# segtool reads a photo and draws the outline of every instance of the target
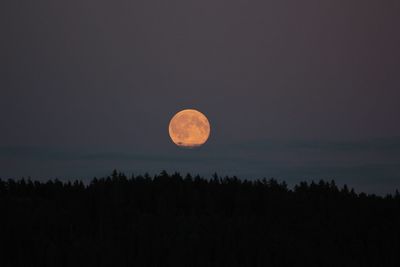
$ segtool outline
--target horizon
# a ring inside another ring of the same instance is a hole
[[[110,179],[117,177],[121,177],[131,180],[141,178],[154,180],[165,175],[169,177],[176,177],[185,180],[189,177],[194,180],[198,178],[210,182],[216,179],[220,182],[227,180],[236,179],[243,183],[251,183],[255,185],[259,182],[266,182],[275,181],[280,185],[285,185],[288,191],[294,192],[296,187],[302,185],[310,186],[313,185],[319,185],[320,183],[324,183],[336,186],[339,191],[346,189],[358,195],[366,194],[368,196],[376,196],[381,197],[396,196],[399,192],[399,188],[395,188],[393,192],[368,192],[352,186],[344,182],[340,183],[333,178],[331,179],[327,178],[315,179],[298,179],[295,181],[289,182],[283,179],[272,177],[257,177],[245,178],[235,175],[225,175],[215,172],[208,175],[202,175],[198,173],[188,173],[190,172],[183,173],[176,170],[169,172],[164,169],[156,173],[148,173],[150,172],[139,173],[135,172],[129,173],[122,172],[116,169],[114,169],[106,175],[89,177],[72,177],[66,178],[64,177],[43,178],[37,178],[29,176],[25,177],[0,177],[0,181],[7,182],[11,180],[17,183],[24,181],[25,182],[29,181],[33,183],[38,182],[44,184],[51,182],[60,182],[64,185],[68,184],[72,184],[76,182],[83,183],[84,187],[88,187],[95,181]]]
[[[340,141],[330,140],[287,140],[283,139],[235,143],[215,144],[212,139],[205,146],[194,150],[178,149],[168,140],[168,149],[163,149],[162,153],[156,149],[149,151],[142,147],[141,149],[110,146],[100,148],[96,146],[78,147],[68,146],[64,147],[48,146],[14,146],[0,147],[0,159],[14,163],[2,166],[0,177],[18,178],[31,176],[39,180],[44,180],[53,178],[68,179],[78,178],[86,180],[96,176],[105,176],[109,174],[110,170],[116,168],[125,173],[147,173],[156,174],[163,170],[170,172],[177,171],[181,173],[197,173],[204,176],[210,176],[216,172],[222,175],[237,176],[249,179],[272,177],[293,184],[303,180],[307,181],[324,179],[329,180],[333,179],[340,184],[346,184],[360,191],[379,194],[392,193],[400,187],[400,165],[397,160],[400,154],[400,138],[383,138],[379,139]],[[342,158],[340,162],[330,160],[332,156]],[[370,155],[380,155],[379,161]],[[292,162],[292,166],[288,166],[287,162]],[[23,166],[18,165],[22,162]]]

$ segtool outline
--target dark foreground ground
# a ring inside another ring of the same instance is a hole
[[[346,187],[338,189],[334,182],[301,183],[292,190],[274,180],[262,180],[254,182],[242,181],[235,177],[206,180],[199,177],[169,175],[164,172],[155,177],[139,176],[129,178],[115,172],[112,176],[102,179],[94,179],[90,185],[84,186],[81,182],[65,183],[54,181],[43,183],[21,180],[0,181],[0,266],[215,266],[375,266],[400,266],[400,195],[381,197],[355,193]]]

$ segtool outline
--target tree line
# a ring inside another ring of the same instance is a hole
[[[178,173],[169,174],[164,171],[154,177],[147,174],[128,177],[124,174],[114,171],[109,177],[95,178],[89,183],[53,180],[42,182],[23,179],[17,180],[0,180],[0,266],[231,266],[400,266],[400,195],[398,191],[392,195],[380,196],[358,193],[346,186],[338,187],[334,181],[302,182],[290,189],[285,182],[280,182],[274,179],[244,180],[234,177],[220,177],[216,174],[210,179],[188,174],[183,176]]]

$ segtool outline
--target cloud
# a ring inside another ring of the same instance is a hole
[[[366,155],[371,154],[376,155],[370,159],[378,162],[383,159],[385,155],[390,159],[397,159],[396,156],[400,156],[400,137],[395,138],[375,139],[360,141],[300,140],[259,140],[248,142],[235,143],[226,145],[216,145],[207,149],[189,150],[181,150],[157,151],[150,152],[145,150],[129,151],[125,148],[109,150],[101,150],[97,148],[72,148],[27,146],[4,146],[0,147],[0,157],[4,158],[44,160],[79,160],[83,161],[106,160],[138,161],[161,162],[169,162],[173,161],[188,162],[196,162],[200,160],[205,162],[224,161],[234,161],[250,163],[262,163],[266,160],[276,161],[292,161],[291,156],[309,156],[308,159],[313,159],[312,155],[318,155],[322,160],[325,155],[331,155],[335,156],[339,153],[345,153],[349,159],[353,155],[357,155],[362,154]],[[299,161],[307,160],[307,158],[295,159]],[[338,158],[331,162],[338,162],[342,160]]]
[[[298,140],[283,140],[276,139],[272,140],[259,140],[234,144],[230,144],[231,147],[244,150],[268,150],[272,151],[281,150],[318,150],[331,151],[356,152],[375,151],[400,154],[400,137],[394,137],[390,138],[380,138],[364,140],[358,140],[354,141],[348,140],[312,140],[308,139]]]

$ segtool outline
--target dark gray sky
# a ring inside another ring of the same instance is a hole
[[[331,178],[369,192],[391,192],[400,187],[400,15],[400,2],[396,0],[363,1],[355,0],[275,0],[271,1],[251,0],[171,0],[167,1],[139,0],[102,0],[56,1],[1,0],[0,8],[0,177],[77,178],[107,175],[114,167],[129,173],[156,173],[163,169],[209,175],[215,171],[224,175],[236,174],[246,178],[275,177],[292,183],[305,179]],[[196,108],[208,116],[212,127],[210,141],[198,150],[181,150],[169,141],[167,126],[174,113],[185,108]]]

